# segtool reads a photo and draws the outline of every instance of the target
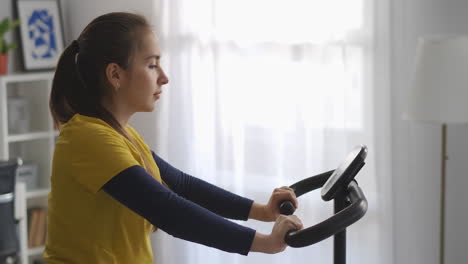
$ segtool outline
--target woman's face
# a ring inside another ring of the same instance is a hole
[[[168,83],[168,79],[160,65],[160,52],[158,40],[153,32],[149,31],[145,33],[140,46],[137,50],[130,66],[125,72],[125,77],[120,85],[122,91],[119,91],[120,98],[125,101],[128,109],[133,112],[150,112],[154,109],[155,101],[159,99],[162,92],[162,86]]]

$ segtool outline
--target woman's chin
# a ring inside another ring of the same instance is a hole
[[[152,112],[154,110],[155,106],[154,102],[153,104],[144,106],[145,107],[139,108],[141,109],[137,112]]]
[[[144,112],[152,112],[154,110],[155,106],[153,105],[151,106],[146,108]]]

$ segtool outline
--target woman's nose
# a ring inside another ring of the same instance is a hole
[[[158,79],[158,84],[160,85],[164,85],[168,83],[169,81],[168,77],[167,76],[163,70],[161,68],[161,72],[160,75]]]

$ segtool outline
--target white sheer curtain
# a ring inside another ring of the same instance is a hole
[[[183,171],[261,203],[267,202],[273,188],[294,183],[299,180],[335,168],[352,148],[360,143],[369,146],[367,164],[359,175],[358,180],[369,200],[369,209],[365,218],[348,229],[348,263],[390,263],[385,254],[392,242],[383,230],[390,227],[380,207],[389,202],[377,194],[385,181],[379,180],[379,173],[374,161],[378,158],[375,148],[375,110],[373,86],[373,8],[368,0],[291,0],[287,1],[271,0],[160,0],[162,61],[171,82],[164,89],[158,109],[158,154]],[[273,255],[251,253],[246,257],[179,240],[159,231],[154,240],[155,263],[225,263],[332,263],[333,247],[332,238],[302,249],[288,248],[284,253]],[[297,214],[307,227],[332,216],[333,204],[322,201],[318,191],[301,197]],[[273,224],[250,220],[239,223],[253,228],[262,233],[270,233]]]

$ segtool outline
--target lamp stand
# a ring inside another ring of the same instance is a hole
[[[441,153],[442,151],[441,176],[441,182],[440,189],[441,194],[440,207],[440,264],[445,264],[445,208],[446,186],[446,160],[448,160],[446,146],[447,148],[447,124],[443,123],[442,126],[442,146]]]

